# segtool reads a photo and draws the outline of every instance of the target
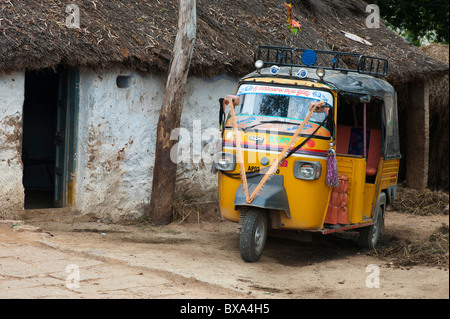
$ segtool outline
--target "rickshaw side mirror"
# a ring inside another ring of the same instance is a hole
[[[224,119],[224,98],[220,98],[219,101],[219,107],[220,105],[219,114],[219,126],[221,126]]]

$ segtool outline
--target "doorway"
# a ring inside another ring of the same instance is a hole
[[[23,111],[23,131],[22,150],[23,172],[23,184],[25,191],[25,209],[39,209],[71,206],[73,202],[73,185],[75,162],[76,119],[78,104],[78,73],[65,67],[60,67],[56,70],[48,69],[36,71],[27,71],[25,77],[25,97]]]

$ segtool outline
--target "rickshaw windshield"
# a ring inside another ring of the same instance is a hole
[[[244,115],[271,117],[289,118],[291,120],[301,120],[305,119],[309,112],[309,107],[312,102],[318,102],[323,101],[329,106],[333,107],[333,100],[332,95],[328,92],[316,90],[289,88],[266,86],[242,85],[238,92],[241,103],[237,109],[237,115]],[[313,113],[310,119],[311,122],[322,123],[328,115],[324,112],[320,113]]]

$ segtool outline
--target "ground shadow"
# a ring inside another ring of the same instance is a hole
[[[358,248],[358,232],[345,232],[347,233],[337,234],[323,235],[319,233],[313,233],[311,242],[303,242],[292,239],[269,236],[267,240],[263,256],[269,257],[274,259],[280,264],[294,267],[311,265],[316,263],[320,263],[329,260],[336,260],[366,252],[368,251]]]

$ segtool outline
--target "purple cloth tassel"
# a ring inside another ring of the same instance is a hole
[[[326,184],[331,187],[338,187],[339,185],[339,181],[337,169],[337,162],[336,157],[335,150],[331,148],[331,149],[328,150],[327,155],[327,167]]]

